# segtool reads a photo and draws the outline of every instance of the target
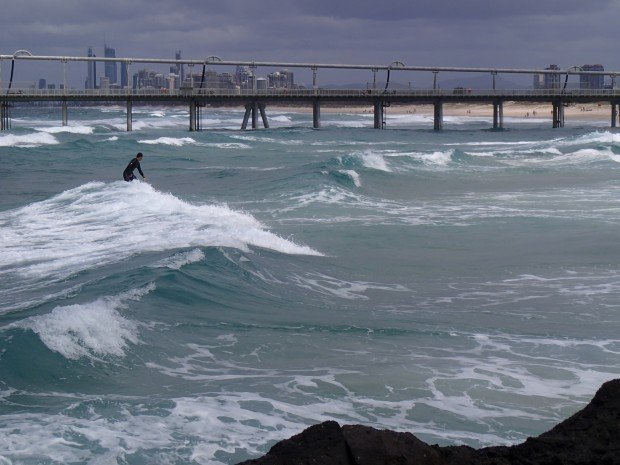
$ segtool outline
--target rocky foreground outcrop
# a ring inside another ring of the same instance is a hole
[[[345,425],[341,427],[337,422],[329,421],[310,427],[299,434],[275,444],[265,456],[237,465],[492,465],[620,465],[620,378],[606,383],[599,389],[594,398],[585,408],[547,432],[535,438],[528,438],[524,443],[513,446],[500,446],[475,449],[465,446],[440,447],[436,445],[428,445],[411,434],[376,429],[359,425]]]

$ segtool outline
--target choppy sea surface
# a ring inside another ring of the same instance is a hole
[[[550,119],[505,119],[506,131],[492,131],[490,118],[446,118],[443,132],[434,133],[429,116],[387,114],[388,130],[373,130],[372,114],[323,113],[321,130],[311,130],[312,114],[267,109],[271,130],[239,131],[243,113],[237,110],[205,109],[203,132],[189,132],[186,108],[140,107],[134,110],[133,132],[126,132],[122,107],[69,108],[69,127],[60,126],[60,108],[13,109],[13,129],[0,133],[0,464],[232,464],[264,454],[273,444],[325,419],[409,432],[430,443],[481,446],[517,443],[546,430],[585,406],[602,382],[620,376],[620,133],[609,129],[609,121],[568,121],[565,128],[552,130]],[[147,182],[123,183],[120,173],[139,150]]]

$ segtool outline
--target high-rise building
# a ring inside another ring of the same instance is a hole
[[[285,70],[278,71],[268,74],[267,78],[268,82],[268,86],[271,88],[294,88],[294,73],[291,71],[284,69]]]
[[[548,89],[556,89],[560,88],[560,74],[544,74],[544,87]],[[560,70],[559,66],[552,64],[544,70]]]
[[[126,62],[122,62],[121,65],[120,69],[121,75],[121,87],[122,89],[127,88],[128,84],[128,65]]]
[[[604,89],[604,75],[580,75],[580,89]],[[604,71],[603,65],[597,64],[588,64],[581,67],[583,71]]]
[[[235,81],[236,85],[240,86],[240,88],[251,88],[251,73],[248,67],[244,66],[237,66],[235,72]]]
[[[85,89],[92,89],[96,88],[96,61],[87,61],[87,78],[85,84]],[[93,57],[97,56],[93,53],[93,47],[89,45],[88,50],[88,57]]]
[[[534,74],[533,79],[533,88],[536,89],[540,89],[544,88],[545,83],[544,80],[545,75],[543,74]]]
[[[179,79],[175,79],[175,84],[177,81],[180,85],[185,79],[184,67],[183,65],[179,63],[175,63],[174,65],[170,66],[169,70],[170,74],[173,74],[179,77]],[[175,60],[180,60],[182,59],[180,50],[179,50],[175,52]]]
[[[114,84],[118,83],[117,74],[117,63],[112,61],[105,61],[105,77],[108,78],[110,84]],[[104,56],[107,58],[116,58],[115,49],[111,48],[104,44]]]
[[[185,78],[184,68],[183,64],[177,64],[177,73],[176,73],[180,78],[180,82],[183,82]],[[179,50],[175,52],[175,59],[177,60],[181,60],[182,58],[181,54],[181,50]]]

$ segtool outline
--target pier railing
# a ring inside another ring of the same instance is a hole
[[[476,98],[496,97],[508,100],[512,97],[517,97],[521,99],[529,97],[546,98],[579,97],[608,99],[620,96],[620,89],[464,89],[460,88],[450,89],[414,89],[394,90],[372,89],[288,89],[284,88],[251,90],[247,89],[217,89],[211,88],[165,89],[87,89],[83,90],[69,89],[27,89],[13,88],[9,90],[4,89],[0,90],[2,98],[39,98],[62,97],[85,98],[92,97],[96,98],[107,97],[123,98],[132,97],[207,97],[245,97],[249,98],[258,97],[297,98],[320,97],[332,98],[343,97],[355,98],[382,97],[455,98],[461,97],[465,100]]]

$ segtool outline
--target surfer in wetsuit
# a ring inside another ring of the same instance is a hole
[[[132,159],[125,169],[123,173],[123,179],[128,182],[138,178],[132,172],[137,168],[141,176],[145,179],[146,178],[141,168],[140,163],[143,157],[143,153],[138,153],[135,158]]]

